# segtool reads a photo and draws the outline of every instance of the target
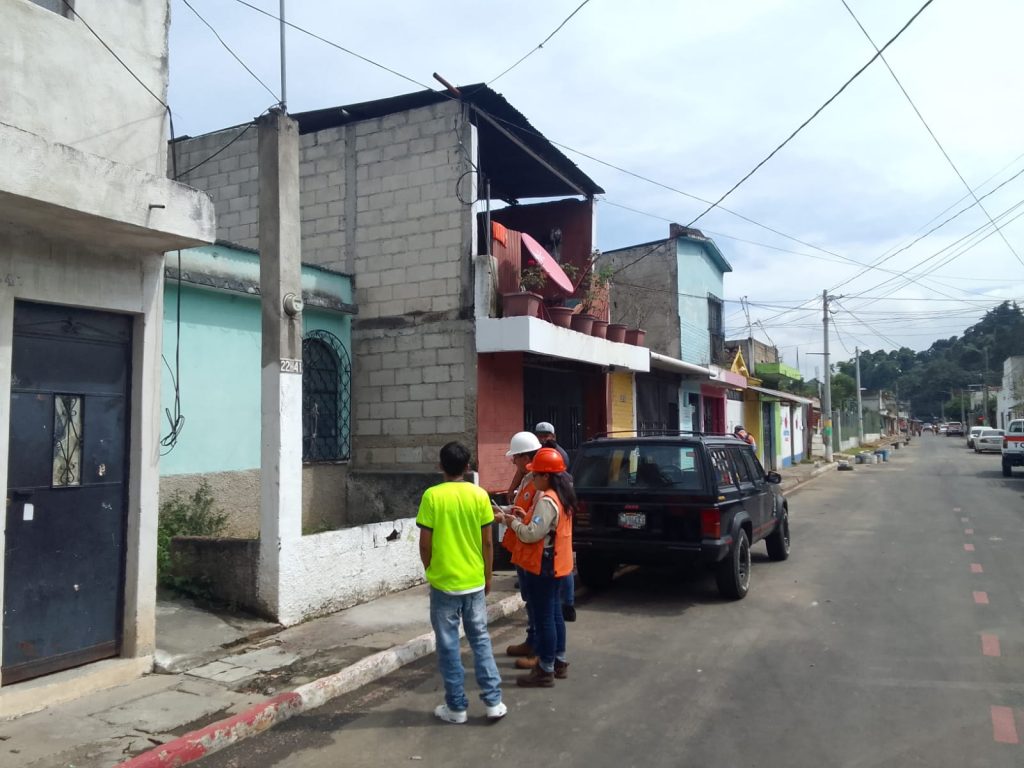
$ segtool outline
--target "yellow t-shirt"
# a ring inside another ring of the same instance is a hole
[[[467,482],[456,481],[442,483],[425,490],[416,519],[417,526],[433,531],[431,563],[426,572],[427,581],[436,589],[451,594],[465,594],[485,588],[485,578],[482,548],[482,530],[494,522],[488,494],[482,488]]]

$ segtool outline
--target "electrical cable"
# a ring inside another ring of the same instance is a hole
[[[182,0],[185,6],[189,8],[193,13],[212,33],[232,57],[275,99],[276,103],[281,104],[281,98],[260,78],[255,73],[238,55],[224,40],[214,27],[202,16],[188,0]]]
[[[590,2],[590,0],[583,0],[543,41],[498,75],[487,82],[488,87],[516,68],[528,58],[538,51],[558,33],[580,10]]]
[[[989,213],[968,183],[927,122],[898,77],[883,55],[868,32],[845,0],[840,0],[854,21],[875,50],[906,99],[924,127],[948,163],[976,203],[992,224],[996,226]],[[1001,230],[999,230],[1000,235],[1007,247],[1018,261],[1024,266],[1024,261],[1014,248]]]
[[[802,123],[782,142],[725,193],[689,223],[691,227],[704,216],[716,207],[751,177],[766,163],[795,137],[826,108],[879,57],[891,45],[903,34],[918,17],[934,0],[927,0],[918,10],[888,42],[858,70],[830,97]]]

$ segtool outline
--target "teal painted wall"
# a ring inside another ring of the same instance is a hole
[[[701,244],[680,237],[677,241],[678,284],[681,350],[680,359],[697,365],[707,365],[710,361],[710,340],[708,328],[708,309],[706,297],[709,292],[723,299],[723,274]]]
[[[181,296],[180,387],[180,409],[185,421],[176,446],[160,458],[160,475],[173,475],[248,470],[260,467],[260,404],[261,308],[259,298],[241,293],[203,288],[184,283]],[[188,252],[189,269],[200,262],[222,274],[227,273],[250,280],[253,267],[258,278],[258,256],[216,245]],[[165,285],[163,352],[167,364],[163,366],[161,398],[163,409],[174,410],[174,391],[169,366],[174,367],[177,282],[169,279]],[[304,333],[316,329],[327,330],[339,337],[351,355],[350,317],[339,313],[309,307],[303,314]],[[348,277],[303,268],[303,288],[329,292],[343,301],[351,302],[351,282]],[[161,426],[161,438],[169,434],[169,423],[165,414]]]

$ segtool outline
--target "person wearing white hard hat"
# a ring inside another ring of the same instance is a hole
[[[503,522],[505,515],[510,513],[515,508],[530,509],[536,492],[532,475],[525,469],[538,450],[542,447],[536,435],[527,431],[521,431],[512,436],[506,456],[511,459],[517,470],[512,486],[509,490],[508,497],[513,503],[503,507],[492,502],[496,522]],[[526,603],[527,623],[527,636],[525,642],[508,646],[506,653],[510,656],[517,657],[517,665],[521,668],[530,668],[519,664],[520,660],[529,663],[534,658],[537,645],[536,624],[531,604],[526,598],[525,581],[521,567],[516,566],[520,594]],[[507,528],[500,544],[515,558],[520,542],[512,528]]]

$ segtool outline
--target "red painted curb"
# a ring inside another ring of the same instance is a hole
[[[264,730],[300,712],[303,705],[302,697],[296,692],[288,692],[266,700],[242,713],[216,722],[166,743],[150,751],[118,764],[118,768],[175,768],[200,758],[210,752]]]

